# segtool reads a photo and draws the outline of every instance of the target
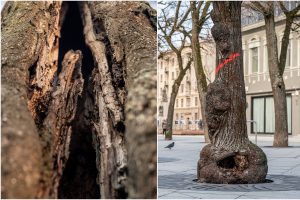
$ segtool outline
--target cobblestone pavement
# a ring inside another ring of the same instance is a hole
[[[267,155],[269,169],[267,179],[272,180],[273,182],[258,184],[233,184],[229,185],[223,184],[205,184],[195,182],[196,176],[196,168],[199,157],[200,151],[205,144],[203,136],[172,136],[176,146],[171,150],[164,148],[171,141],[165,141],[161,135],[158,138],[158,198],[161,199],[208,199],[212,198],[217,199],[254,199],[258,198],[265,199],[300,199],[300,137],[290,137],[289,142],[291,147],[285,148],[272,148],[273,137],[269,136],[258,136],[258,144]],[[254,137],[250,135],[250,139],[254,142]]]

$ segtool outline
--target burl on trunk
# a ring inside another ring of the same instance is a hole
[[[206,97],[206,111],[209,137],[211,142],[202,149],[198,163],[197,175],[199,182],[216,183],[255,183],[264,182],[268,170],[266,154],[257,146],[249,141],[247,134],[246,117],[246,101],[245,88],[243,76],[243,66],[241,32],[241,2],[213,2],[212,19],[214,23],[212,30],[212,34],[217,46],[219,56],[218,62],[224,64],[217,73],[215,81],[209,85]]]

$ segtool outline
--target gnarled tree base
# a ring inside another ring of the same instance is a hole
[[[222,156],[217,156],[219,151],[216,150],[215,147],[211,144],[206,145],[202,150],[200,154],[200,158],[198,162],[197,173],[198,181],[207,183],[226,184],[239,184],[256,183],[260,183],[264,182],[268,171],[267,160],[265,153],[256,145],[250,142],[244,150],[237,152],[228,152]]]

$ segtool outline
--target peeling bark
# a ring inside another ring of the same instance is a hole
[[[94,80],[101,84],[101,90],[97,89],[98,104],[101,122],[106,123],[99,127],[115,127],[107,129],[112,131],[111,136],[107,135],[107,130],[98,131],[97,125],[95,128],[98,133],[94,143],[98,146],[106,146],[102,153],[104,156],[102,164],[104,166],[99,166],[100,170],[99,180],[102,198],[124,197],[124,193],[128,192],[130,198],[156,198],[156,119],[155,121],[156,110],[156,33],[153,26],[155,19],[153,16],[154,12],[146,3],[140,2],[90,2],[81,4],[85,29],[86,42],[91,48],[94,55],[94,59],[98,67],[95,71],[96,74]],[[123,134],[125,131],[122,123],[116,123],[118,119],[112,121],[118,112],[125,112],[126,116],[126,138]],[[106,98],[112,98],[115,105],[125,105],[125,110],[114,111],[110,109]],[[114,96],[105,97],[107,91]],[[111,197],[111,190],[115,191],[116,195]],[[128,183],[127,191],[123,191],[126,183]],[[97,138],[107,138],[99,141]],[[101,54],[95,55],[97,52],[101,52]],[[109,176],[114,177],[110,181]],[[110,73],[106,72],[110,69]],[[126,90],[128,93],[126,98]],[[102,142],[105,144],[98,144]]]
[[[81,94],[83,90],[83,81],[81,70],[81,65],[82,55],[80,51],[75,52],[71,50],[66,54],[62,63],[62,70],[59,75],[58,81],[51,95],[52,99],[48,109],[49,111],[47,116],[44,122],[44,131],[43,133],[45,136],[52,137],[52,142],[53,150],[47,154],[52,155],[52,167],[53,173],[50,184],[52,187],[49,193],[51,197],[55,198],[58,194],[57,190],[59,185],[59,182],[69,156],[69,149],[71,137],[73,130],[72,123],[74,122],[77,106],[78,98]],[[47,188],[49,189],[49,185]]]
[[[198,178],[200,182],[219,183],[253,183],[264,182],[267,172],[267,159],[263,151],[258,147],[250,142],[247,135],[246,124],[246,100],[245,87],[243,77],[242,56],[238,56],[232,61],[227,63],[220,71],[218,76],[214,82],[209,84],[206,96],[206,109],[209,138],[212,144],[206,146],[202,149],[198,163]],[[212,34],[216,43],[221,56],[221,60],[225,60],[235,53],[242,55],[241,26],[241,2],[213,2],[212,20],[214,21],[214,25],[212,29]]]

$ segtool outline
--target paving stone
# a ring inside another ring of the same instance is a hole
[[[266,154],[268,159],[269,172],[267,178],[274,180],[274,183],[254,184],[237,184],[231,185],[209,184],[205,184],[194,182],[193,179],[196,179],[196,167],[200,152],[205,145],[203,136],[174,136],[175,147],[171,150],[163,148],[172,141],[164,141],[163,137],[159,135],[158,142],[158,198],[166,198],[170,199],[187,198],[227,199],[252,198],[300,198],[300,137],[295,137],[288,140],[296,147],[281,148],[264,147],[266,146],[272,146],[273,138],[258,136],[258,144],[264,148],[262,148]]]

